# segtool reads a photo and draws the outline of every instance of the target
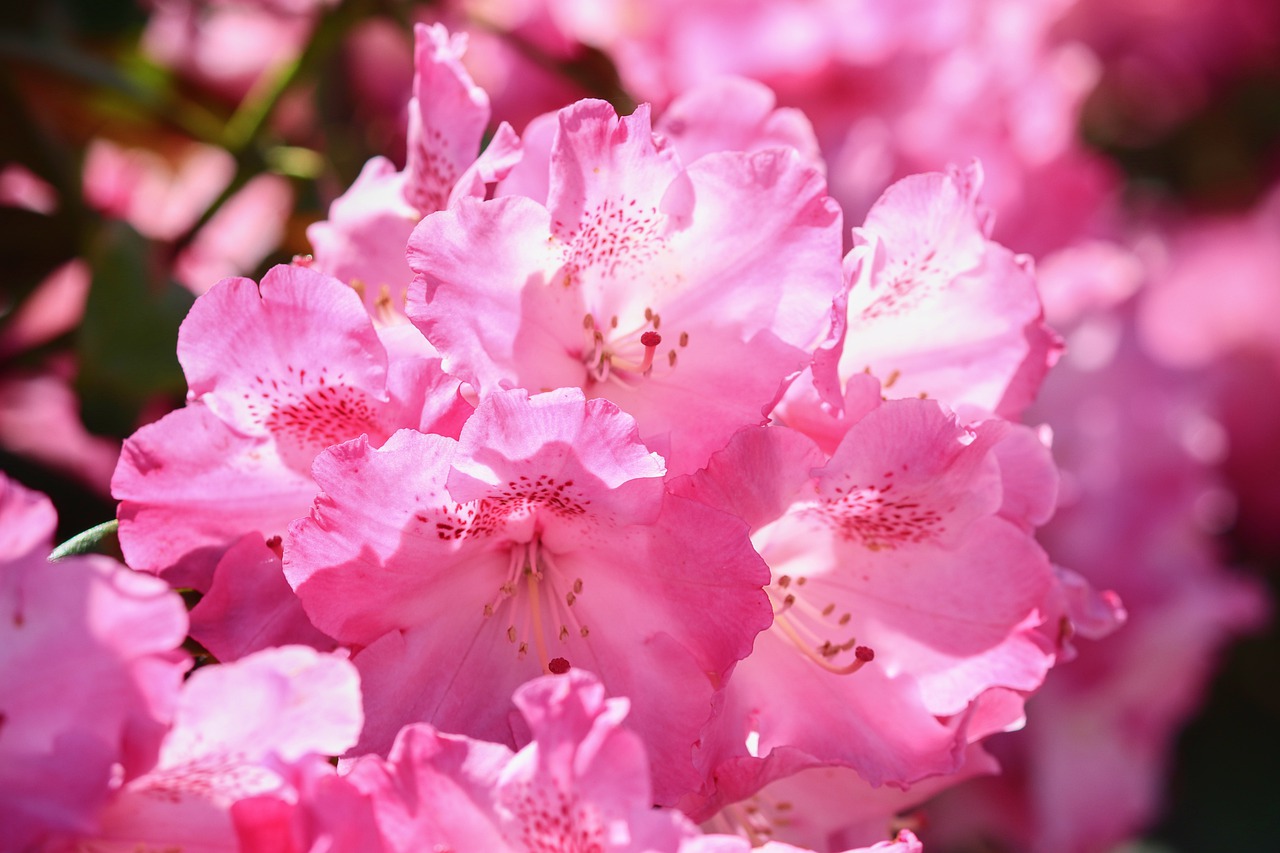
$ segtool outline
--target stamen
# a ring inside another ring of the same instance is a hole
[[[838,647],[832,646],[829,642],[819,649],[816,649],[802,639],[789,618],[784,615],[776,615],[774,623],[792,642],[795,647],[807,658],[822,668],[834,674],[840,675],[851,674],[857,671],[874,658],[874,651],[866,646],[857,646],[854,650],[855,660],[844,666],[835,666],[826,657],[845,650],[855,641],[851,641]]]
[[[557,657],[549,661],[547,665],[547,670],[552,674],[563,674],[569,671],[571,665],[565,658]]]
[[[529,603],[531,627],[539,661],[545,671],[549,671],[549,657],[544,640],[541,608],[540,583],[542,573],[536,566],[536,555],[534,543],[530,543],[528,547],[526,569],[527,586],[530,599]]]

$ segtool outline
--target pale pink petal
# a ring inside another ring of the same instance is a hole
[[[913,176],[890,187],[854,234],[859,244],[845,261],[853,281],[849,299],[849,326],[838,370],[843,378],[867,368],[882,381],[886,394],[896,397],[926,396],[944,401],[957,410],[970,409],[1015,418],[1030,401],[1059,349],[1056,337],[1045,327],[1030,261],[989,240],[987,218],[975,197],[982,177],[974,165],[969,171]]]
[[[559,131],[559,115],[556,111],[535,116],[526,126],[521,135],[522,156],[520,160],[499,183],[495,189],[495,197],[513,195],[526,197],[545,205],[549,196],[550,184],[550,163],[552,149]]]
[[[146,774],[126,784],[102,815],[102,828],[92,836],[94,848],[124,850],[157,846],[234,851],[235,831],[230,809],[239,800],[288,789],[287,765],[318,755],[338,754],[354,743],[362,723],[358,677],[350,662],[302,646],[289,646],[261,651],[233,663],[200,668],[186,681],[174,726],[164,742],[157,765]]]
[[[452,207],[462,197],[485,198],[489,186],[504,180],[523,158],[523,142],[507,122],[501,122],[492,139],[481,154],[459,177],[449,197],[448,206]]]
[[[417,24],[415,28],[415,73],[412,98],[409,105],[408,149],[406,169],[405,198],[422,214],[444,209],[458,180],[475,159],[489,120],[488,95],[475,84],[460,62],[468,41],[465,34],[451,34],[441,25]]]
[[[381,301],[398,311],[404,311],[405,292],[414,277],[405,260],[405,251],[410,235],[422,215],[404,199],[404,174],[396,171],[392,162],[376,156],[367,162],[350,188],[331,204],[328,219],[308,226],[307,236],[314,249],[314,268],[347,283],[360,292],[370,313],[378,316]]]
[[[801,111],[789,108],[777,109],[774,93],[766,86],[756,81],[740,77],[722,77],[684,92],[668,106],[655,126],[655,130],[671,142],[684,163],[689,164],[706,154],[722,151],[740,151],[751,152],[773,147],[791,147],[797,151],[806,165],[820,172],[825,168],[812,125]]]

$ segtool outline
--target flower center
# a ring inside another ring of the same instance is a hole
[[[825,601],[821,605],[814,603],[814,587],[808,586],[808,577],[784,574],[776,578],[766,589],[774,608],[774,622],[772,627],[788,639],[802,655],[824,669],[836,674],[852,674],[874,659],[874,651],[868,646],[860,645],[848,627],[852,619],[851,613],[838,607],[835,601]]]
[[[629,331],[618,332],[619,318],[615,315],[610,318],[607,328],[598,324],[593,314],[584,315],[583,323],[585,343],[582,353],[582,359],[591,380],[598,382],[613,381],[629,385],[652,374],[659,351],[664,342],[664,336],[658,332],[662,317],[647,306],[644,310],[644,322]],[[664,350],[668,370],[674,369],[678,360],[677,350],[688,345],[689,333],[681,332],[674,347],[668,342]]]
[[[526,542],[512,544],[505,579],[493,597],[483,608],[484,617],[503,619],[507,622],[506,637],[515,648],[518,659],[524,660],[532,650],[545,674],[558,674],[569,670],[571,658],[567,652],[571,637],[587,638],[590,633],[588,626],[579,619],[574,606],[584,587],[582,579],[569,577],[557,568],[553,557],[542,545],[538,535]]]

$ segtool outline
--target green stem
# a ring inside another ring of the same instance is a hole
[[[118,527],[117,519],[113,519],[81,532],[54,548],[49,558],[51,561],[58,560],[68,557],[93,553],[101,542],[105,539],[116,534]]]

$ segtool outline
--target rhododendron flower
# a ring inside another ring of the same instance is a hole
[[[890,187],[873,207],[862,226],[854,229],[855,248],[845,260],[851,281],[848,302],[848,325],[838,368],[842,381],[866,369],[881,379],[887,394],[895,397],[922,396],[942,400],[961,413],[988,412],[1015,419],[1030,401],[1061,346],[1046,325],[1029,258],[1017,255],[989,238],[991,214],[978,200],[983,174],[976,162],[966,168],[909,177]]]
[[[190,662],[178,648],[186,632],[186,615],[180,598],[155,578],[130,572],[111,559],[99,556],[72,557],[53,564],[46,561],[56,520],[48,500],[0,476],[0,680],[0,844],[2,850],[34,849],[53,834],[91,832],[115,778],[133,779],[151,765],[173,711],[173,697]]]
[[[482,154],[481,143],[490,119],[489,99],[460,64],[468,42],[465,34],[450,35],[442,25],[415,26],[415,69],[407,135],[407,164],[401,172],[388,160],[378,156],[369,161],[348,191],[333,203],[329,220],[312,225],[306,232],[315,249],[316,267],[361,289],[369,311],[388,323],[403,317],[405,291],[414,276],[405,263],[405,247],[415,225],[424,216],[449,206],[462,196],[485,196],[486,185],[497,181],[520,159],[519,139],[504,121]]]
[[[873,207],[863,226],[853,229],[856,246],[844,260],[850,289],[833,303],[830,338],[814,356],[811,379],[795,383],[774,415],[807,433],[829,452],[842,437],[846,427],[881,396],[937,398],[968,421],[994,414],[1015,419],[1030,402],[1049,368],[1056,360],[1062,345],[1045,323],[1030,259],[1018,256],[989,238],[990,213],[977,199],[983,173],[976,162],[965,169],[909,177],[892,186]]]
[[[377,333],[357,294],[336,280],[301,267],[277,266],[267,273],[260,287],[248,279],[226,279],[197,300],[179,333],[178,356],[189,383],[189,405],[142,429],[126,441],[112,491],[120,501],[120,543],[132,567],[161,574],[172,583],[207,591],[214,567],[226,549],[247,533],[256,532],[265,539],[283,536],[290,521],[304,514],[317,490],[310,472],[311,460],[324,448],[363,434],[378,444],[400,427],[439,429],[454,435],[470,408],[457,395],[457,383],[440,373],[438,361],[412,353],[425,342],[408,327]]]
[[[673,492],[698,498],[737,514],[752,526],[754,543],[773,573],[768,592],[776,617],[726,687],[725,710],[701,749],[720,789],[703,792],[713,804],[743,799],[768,782],[809,766],[839,765],[853,768],[872,785],[903,784],[956,769],[972,725],[989,731],[1021,724],[1020,704],[974,719],[974,700],[994,688],[1034,691],[1054,661],[1053,649],[1035,631],[1053,577],[1031,532],[1051,511],[1056,480],[1047,450],[1030,453],[1013,425],[991,420],[966,429],[933,401],[887,401],[856,420],[829,460],[805,437],[783,428],[744,430],[702,472],[672,484]],[[704,814],[708,804],[694,800],[689,806]]]
[[[645,443],[663,454],[672,472],[695,470],[741,426],[761,422],[789,378],[805,366],[840,284],[838,265],[840,218],[818,175],[791,148],[707,155],[686,167],[651,133],[647,106],[622,119],[604,102],[584,101],[561,111],[550,157],[550,182],[546,207],[530,198],[508,196],[484,202],[463,200],[455,208],[425,218],[410,241],[409,261],[418,276],[409,296],[409,315],[444,356],[446,368],[485,394],[500,388],[582,387],[589,397],[605,396],[636,417]]]
[[[266,795],[291,796],[289,766],[315,756],[339,754],[355,742],[362,723],[358,675],[349,661],[304,647],[284,646],[252,654],[239,662],[200,668],[184,683],[173,726],[165,738],[155,767],[121,787],[101,815],[101,828],[83,842],[93,850],[188,849],[237,851],[231,808],[239,800]]]
[[[243,852],[258,853],[280,850],[280,839],[291,838],[294,851],[351,850],[415,853],[426,848],[463,851],[648,851],[652,853],[748,853],[754,848],[745,836],[703,835],[681,812],[652,808],[648,762],[642,741],[624,725],[631,705],[626,698],[607,698],[598,678],[585,670],[571,669],[562,674],[545,676],[520,686],[512,698],[528,734],[527,743],[515,754],[506,746],[439,732],[427,724],[413,724],[400,731],[387,759],[366,755],[353,762],[344,775],[335,777],[317,768],[306,774],[297,803],[274,801],[242,802],[235,814]],[[908,832],[869,849],[886,853],[918,853],[920,846]],[[770,842],[759,849],[773,853],[803,849]]]
[[[721,684],[771,618],[762,587],[768,578],[740,520],[663,491],[663,463],[638,440],[635,421],[604,400],[586,400],[575,388],[530,397],[523,391],[495,392],[482,399],[458,440],[401,430],[377,451],[364,438],[332,449],[316,459],[315,475],[323,491],[309,518],[296,522],[285,545],[285,570],[314,624],[324,632],[359,649],[353,659],[362,672],[368,718],[360,749],[385,751],[402,725],[417,720],[469,736],[510,743],[507,699],[516,686],[534,675],[574,666],[597,671],[611,692],[633,698],[635,727],[653,757],[657,801],[666,803],[700,781],[690,755]]]

